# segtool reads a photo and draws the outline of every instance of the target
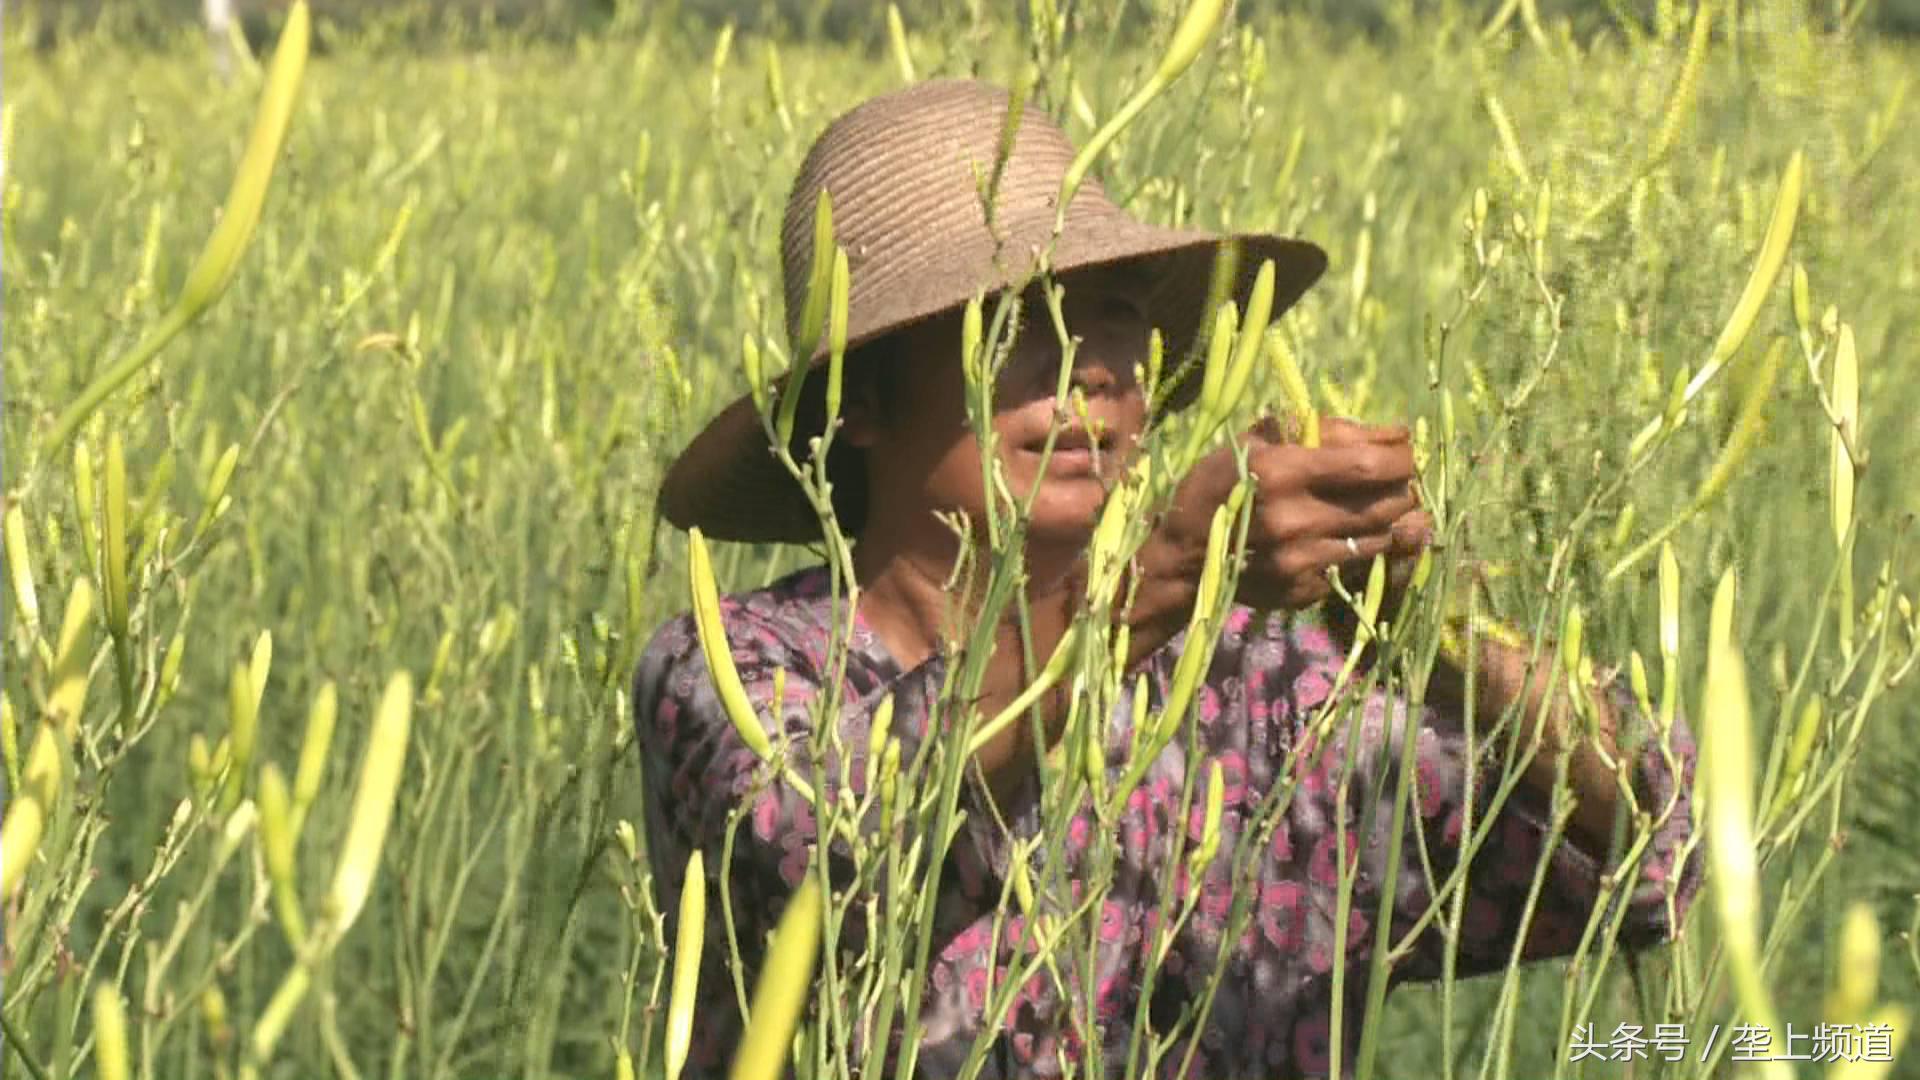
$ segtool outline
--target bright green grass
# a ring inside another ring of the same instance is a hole
[[[127,992],[140,1002],[149,945],[164,939],[211,859],[205,835],[109,939],[102,922],[146,872],[187,781],[188,739],[224,733],[228,670],[268,630],[275,646],[257,757],[293,768],[312,694],[328,678],[340,685],[341,733],[300,854],[304,892],[324,893],[370,715],[390,671],[409,669],[421,690],[407,784],[369,908],[334,960],[332,1021],[363,1075],[610,1075],[636,921],[608,868],[613,822],[640,814],[625,683],[645,636],[686,602],[683,537],[653,526],[652,496],[669,455],[743,385],[736,361],[741,333],[779,326],[775,241],[790,170],[830,115],[897,81],[884,51],[782,41],[787,122],[768,105],[765,41],[740,39],[716,84],[709,79],[710,42],[659,28],[646,37],[404,59],[339,40],[314,60],[261,227],[230,294],[85,432],[96,455],[114,429],[126,440],[136,551],[160,522],[191,527],[212,465],[231,442],[242,448],[230,509],[203,548],[143,582],[134,629],[159,654],[190,609],[180,690],[105,789],[81,780],[112,818],[92,857],[100,873],[58,933],[81,962],[104,945],[98,978],[127,963]],[[1675,369],[1702,361],[1745,278],[1788,154],[1806,150],[1810,193],[1792,251],[1811,277],[1815,315],[1832,303],[1858,335],[1870,467],[1861,484],[1860,596],[1920,503],[1920,368],[1920,141],[1912,136],[1918,86],[1871,158],[1868,130],[1920,62],[1913,48],[1747,33],[1736,58],[1717,40],[1673,157],[1584,240],[1565,232],[1590,201],[1628,172],[1664,111],[1685,37],[1549,59],[1517,32],[1486,61],[1533,173],[1555,184],[1552,284],[1569,295],[1557,362],[1516,427],[1487,461],[1473,542],[1491,560],[1543,554],[1662,399]],[[1508,173],[1466,44],[1474,28],[1436,16],[1393,43],[1338,42],[1301,23],[1269,24],[1258,125],[1241,126],[1237,52],[1213,52],[1119,144],[1108,186],[1146,217],[1298,232],[1327,246],[1334,265],[1295,321],[1309,377],[1370,419],[1438,418],[1426,384],[1425,327],[1453,314],[1464,272],[1461,224],[1477,185],[1491,193],[1495,228],[1533,201]],[[34,442],[58,410],[165,309],[211,224],[251,119],[253,87],[215,85],[194,36],[157,55],[83,38],[43,55],[9,39],[4,271],[7,489],[24,503],[44,622],[55,624],[81,563],[68,453],[43,461]],[[1831,561],[1825,431],[1796,348],[1777,390],[1768,436],[1721,502],[1678,532],[1694,708],[1711,585],[1728,564],[1742,572],[1738,622],[1761,724],[1770,724],[1775,647],[1799,657]],[[1910,684],[1880,705],[1842,811],[1849,839],[1776,980],[1782,1016],[1813,1016],[1843,901],[1871,900],[1888,934],[1883,998],[1920,1000],[1906,928],[1920,887],[1920,696]],[[252,846],[223,876],[159,1000],[182,1024],[155,1062],[163,1075],[211,1075],[209,1032],[190,998],[215,954],[250,932],[219,982],[240,1039],[289,961],[246,865]],[[1737,364],[1635,492],[1637,541],[1683,505],[1713,459],[1743,376],[1773,333],[1793,333],[1783,277]],[[1505,275],[1452,336],[1449,381],[1465,406],[1472,364],[1493,393],[1511,392],[1546,339],[1527,282]],[[1599,582],[1618,550],[1601,543],[1575,577],[1598,655],[1657,654],[1651,562],[1619,589]],[[1021,32],[994,25],[914,34],[920,73],[1015,74]],[[1397,995],[1383,1061],[1390,1076],[1436,1060],[1433,991]],[[1102,59],[1095,28],[1074,52],[1080,85],[1103,118],[1154,60],[1144,50]],[[14,973],[5,1004],[45,1063],[73,1002]],[[320,1023],[302,1020],[282,1040],[273,1075],[323,1075],[330,1059]],[[808,555],[722,548],[722,586],[755,588]],[[5,691],[32,720],[27,642],[9,630]],[[1522,1022],[1516,1076],[1548,1063],[1554,1026]],[[1373,206],[1371,274],[1356,321],[1351,269],[1367,205]],[[90,724],[118,707],[111,663],[94,674]],[[1530,562],[1495,590],[1510,601],[1545,573]],[[397,219],[412,207],[396,257],[368,280]],[[1273,183],[1297,125],[1304,145],[1290,185]],[[1491,1002],[1490,987],[1469,987],[1463,1017]]]

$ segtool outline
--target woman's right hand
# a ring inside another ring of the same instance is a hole
[[[1271,420],[1249,432],[1248,467],[1256,482],[1247,540],[1247,563],[1241,573],[1235,599],[1257,610],[1301,610],[1321,603],[1331,592],[1327,569],[1340,568],[1350,586],[1379,553],[1396,562],[1415,558],[1430,539],[1431,522],[1420,509],[1412,487],[1415,472],[1409,433],[1401,426],[1379,427],[1331,418],[1321,421],[1321,446],[1311,448],[1285,440]],[[1176,492],[1170,508],[1140,550],[1134,567],[1139,579],[1135,602],[1129,611],[1131,663],[1150,655],[1186,627],[1196,598],[1214,509],[1225,500],[1240,476],[1232,448],[1222,448],[1199,462]]]

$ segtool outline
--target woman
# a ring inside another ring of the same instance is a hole
[[[1213,973],[1244,818],[1277,783],[1296,784],[1284,821],[1263,842],[1254,916],[1233,948],[1193,1054],[1191,1076],[1328,1075],[1331,1059],[1339,817],[1359,870],[1344,938],[1349,968],[1338,1058],[1351,1064],[1358,1043],[1400,746],[1415,731],[1418,775],[1394,901],[1393,940],[1408,935],[1459,858],[1463,818],[1480,824],[1515,735],[1539,746],[1474,862],[1454,956],[1457,975],[1497,970],[1510,960],[1543,845],[1557,759],[1568,746],[1574,805],[1521,949],[1528,958],[1570,953],[1596,902],[1625,788],[1659,826],[1639,864],[1621,869],[1626,949],[1664,941],[1695,893],[1699,871],[1679,856],[1689,834],[1692,742],[1683,726],[1669,733],[1678,779],[1628,694],[1610,679],[1595,699],[1596,736],[1575,736],[1565,690],[1549,702],[1522,651],[1489,644],[1476,662],[1478,757],[1468,760],[1460,669],[1442,668],[1421,714],[1379,695],[1369,702],[1355,779],[1388,772],[1384,789],[1358,782],[1339,799],[1344,743],[1308,747],[1304,728],[1330,693],[1352,634],[1345,620],[1302,617],[1328,596],[1327,570],[1351,574],[1384,553],[1401,582],[1432,531],[1412,492],[1413,462],[1407,431],[1329,420],[1312,450],[1253,431],[1254,510],[1239,593],[1199,696],[1198,745],[1177,741],[1156,759],[1120,823],[1121,868],[1100,916],[1096,985],[1067,991],[1039,976],[1020,990],[984,1075],[1049,1075],[1097,1050],[1119,1076],[1143,994],[1159,1031],[1196,1003]],[[958,311],[973,294],[1019,283],[1053,232],[1056,195],[1074,148],[1045,116],[1025,111],[987,216],[981,205],[1008,107],[1005,91],[973,81],[936,81],[873,99],[834,122],[810,151],[791,194],[783,232],[788,330],[797,338],[817,194],[825,188],[851,269],[848,376],[833,471],[837,516],[852,537],[860,598],[843,678],[840,729],[857,795],[864,790],[868,718],[890,696],[894,731],[917,747],[952,663],[945,646],[971,607],[946,591],[959,546],[949,515],[985,520],[980,447],[965,419]],[[1052,260],[1077,348],[1070,382],[1086,411],[1056,409],[1060,349],[1042,308],[1015,339],[996,390],[993,425],[1013,496],[1036,492],[1026,550],[1033,656],[1049,656],[1081,596],[1078,571],[1105,496],[1155,409],[1137,379],[1155,326],[1178,358],[1201,327],[1219,236],[1137,223],[1089,180],[1072,199]],[[717,878],[728,816],[744,808],[729,870],[736,939],[750,962],[808,864],[815,833],[809,802],[768,776],[717,703],[690,615],[680,615],[656,634],[638,667],[634,699],[651,800],[651,861],[669,888],[694,847]],[[939,908],[935,961],[924,1001],[919,1075],[954,1075],[984,1024],[989,965],[999,979],[1015,956],[1020,920],[993,934],[1010,841],[1038,829],[1033,731],[1014,728],[980,750]],[[748,396],[713,420],[674,465],[660,494],[666,518],[719,539],[800,542],[819,538],[817,517],[772,454]],[[826,652],[838,614],[819,566],[721,604],[740,676],[764,718],[776,714],[805,776],[809,702],[834,679]],[[1138,600],[1125,610],[1134,667],[1164,697],[1195,596],[1209,519],[1239,475],[1224,449],[1203,460],[1178,491],[1133,565]],[[1220,764],[1226,781],[1220,846],[1154,987],[1140,986],[1170,844],[1198,821],[1176,820],[1190,753]],[[740,1024],[724,947],[709,946],[691,1070],[724,1068]],[[1282,237],[1241,236],[1243,298],[1262,259],[1276,264],[1276,312],[1292,304],[1326,266],[1319,248]],[[1018,627],[1008,620],[988,664],[981,714],[997,714],[1028,685]],[[1390,972],[1394,981],[1438,978],[1450,943],[1432,920]],[[1127,759],[1131,710],[1124,700],[1107,729],[1110,765]],[[1064,843],[1071,864],[1087,850],[1092,817],[1081,815]],[[808,395],[796,448],[824,424],[817,391]],[[1041,707],[1050,738],[1066,709],[1058,693]],[[1043,471],[1039,451],[1056,421],[1064,428]],[[1195,396],[1187,381],[1165,403],[1176,409]],[[706,941],[727,941],[717,911]],[[1520,718],[1489,734],[1516,702]]]

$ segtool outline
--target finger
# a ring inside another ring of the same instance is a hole
[[[1390,444],[1411,442],[1411,431],[1405,424],[1369,424],[1343,417],[1322,417],[1320,430],[1322,446],[1337,445],[1360,445],[1369,443]]]
[[[1259,507],[1250,531],[1260,540],[1275,543],[1389,533],[1396,523],[1418,511],[1410,491],[1404,488],[1395,493],[1323,499],[1310,495],[1298,495],[1273,501]]]
[[[1395,520],[1390,529],[1393,540],[1393,555],[1416,555],[1434,542],[1434,520],[1428,512],[1415,510]]]
[[[1326,537],[1302,540],[1273,549],[1268,557],[1271,570],[1283,580],[1324,579],[1327,569],[1368,564],[1375,556],[1387,553],[1391,543],[1390,533],[1383,530],[1369,534],[1340,538]]]
[[[1399,443],[1361,442],[1306,451],[1299,463],[1305,485],[1316,491],[1380,488],[1410,484],[1416,475],[1411,444]]]

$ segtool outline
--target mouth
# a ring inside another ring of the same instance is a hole
[[[1048,462],[1048,472],[1072,475],[1090,475],[1094,473],[1096,461],[1102,461],[1116,451],[1117,441],[1110,431],[1091,431],[1077,423],[1071,426],[1060,429],[1054,441],[1053,450]],[[1047,438],[1044,434],[1020,446],[1021,452],[1037,458],[1045,451]]]

